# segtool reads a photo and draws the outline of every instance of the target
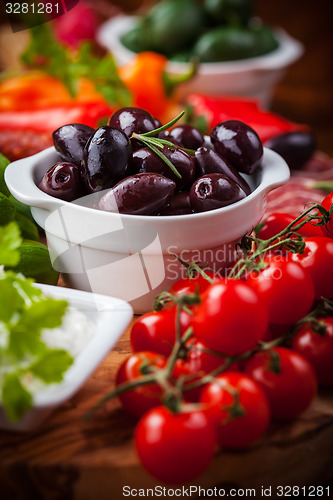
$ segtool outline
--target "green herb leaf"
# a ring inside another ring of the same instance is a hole
[[[15,313],[23,307],[24,301],[18,291],[14,286],[13,288],[12,282],[4,278],[6,276],[0,278],[0,320],[4,322],[4,323],[8,323]]]
[[[117,68],[114,58],[111,54],[107,54],[102,58],[94,54],[91,45],[86,42],[81,46],[77,61],[73,63],[72,69],[77,76],[76,78],[85,77],[91,80],[95,85],[96,90],[111,104],[116,105],[129,106],[131,102],[131,97],[130,93],[124,85],[118,75]]]
[[[46,383],[53,383],[61,381],[65,372],[74,360],[64,349],[50,349],[41,337],[41,330],[54,328],[62,324],[62,320],[68,304],[65,300],[60,300],[46,297],[40,289],[34,286],[33,281],[11,271],[1,271],[0,276],[0,324],[4,342],[0,349],[0,399],[10,420],[15,421],[20,419],[25,412],[31,407],[33,399],[31,394],[22,385],[20,378],[24,373],[36,376]]]
[[[40,337],[40,330],[33,328],[28,329],[24,327],[26,326],[20,322],[11,328],[9,335],[9,341],[7,349],[7,354],[13,358],[15,358],[18,360],[22,360],[28,355],[34,355],[39,356],[44,354],[46,347],[44,343]]]
[[[61,300],[57,300],[50,298],[46,298],[35,302],[31,303],[30,307],[24,310],[16,323],[12,326],[9,338],[8,352],[17,357],[22,357],[28,353],[39,355],[44,355],[46,347],[40,336],[40,331],[45,328],[53,328],[61,325],[63,315],[68,305],[67,301]]]
[[[56,41],[48,24],[44,23],[29,30],[31,38],[30,43],[21,57],[23,63],[28,66],[40,69],[61,80],[73,98],[77,94],[78,88],[79,80],[84,77],[90,80],[94,83],[96,89],[111,105],[128,106],[131,100],[131,95],[118,76],[116,64],[112,55],[107,53],[103,58],[94,54],[91,45],[87,43],[82,44],[77,54],[73,54],[68,48]]]
[[[1,154],[0,155],[0,192],[4,194],[5,196],[9,196],[10,194],[10,192],[5,182],[4,177],[4,173],[6,168],[10,162],[6,157]]]
[[[182,118],[185,113],[185,111],[183,110],[173,119],[164,125],[151,131],[140,134],[141,136],[146,137],[150,137],[154,136],[163,131],[166,130],[171,127]]]
[[[196,115],[194,110],[194,106],[190,105],[186,105],[186,118],[185,123],[189,124],[195,127],[196,128],[204,135],[209,133],[209,125],[207,119],[204,115]]]
[[[32,396],[23,386],[21,382],[17,373],[10,373],[5,377],[2,389],[2,400],[4,407],[6,413],[9,419],[14,422],[20,419],[25,412],[31,407],[32,401]]]
[[[17,290],[23,299],[26,307],[30,306],[33,301],[40,300],[43,294],[41,290],[33,285],[34,281],[32,278],[25,278],[23,275],[17,274],[11,271],[6,271],[6,279],[11,281],[16,290]]]
[[[44,299],[32,303],[30,307],[23,312],[20,319],[19,324],[27,329],[32,328],[39,330],[43,328],[54,328],[61,325],[63,316],[68,304],[66,300],[56,300],[52,298],[42,298]]]
[[[47,383],[57,383],[62,381],[65,372],[73,362],[73,358],[64,350],[60,349],[53,349],[47,351],[41,358],[30,367],[29,371],[42,380]]]
[[[18,248],[21,244],[22,240],[20,236],[20,231],[18,225],[14,221],[4,226],[0,226],[0,265],[9,266],[14,266],[18,264],[19,260],[19,255]]]
[[[181,175],[176,168],[171,162],[154,144],[154,143],[143,138],[144,139],[139,139],[154,152],[163,160],[176,176],[181,179],[182,177]]]

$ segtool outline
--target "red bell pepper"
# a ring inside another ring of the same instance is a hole
[[[97,127],[99,121],[110,116],[113,112],[111,107],[105,103],[101,102],[73,102],[69,103],[41,109],[36,109],[20,111],[12,110],[4,111],[0,111],[0,134],[2,130],[30,130],[38,132],[52,132],[61,126],[70,123],[80,123],[94,127]]]
[[[193,109],[194,116],[204,116],[208,124],[209,131],[217,124],[227,120],[239,120],[245,122],[255,130],[263,143],[268,139],[286,132],[309,130],[306,125],[297,124],[287,120],[274,113],[263,110],[259,108],[257,101],[244,99],[239,97],[215,96],[210,96],[202,94],[191,94],[186,99],[185,104],[190,105]]]

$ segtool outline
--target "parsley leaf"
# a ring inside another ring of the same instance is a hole
[[[41,290],[33,285],[34,281],[32,278],[27,278],[20,274],[15,273],[11,271],[6,271],[5,276],[6,280],[10,281],[15,288],[23,299],[26,307],[28,306],[34,301],[41,299],[43,294]]]
[[[68,305],[67,301],[61,300],[55,300],[51,298],[44,298],[36,302],[32,302],[30,306],[23,310],[16,323],[11,326],[9,338],[8,352],[18,358],[23,357],[28,353],[42,355],[44,355],[46,347],[45,343],[40,339],[40,331],[44,328],[53,328],[61,325],[63,315]]]
[[[0,279],[0,320],[5,323],[9,322],[17,310],[21,309],[24,303],[23,299],[20,295],[18,291],[13,285],[11,281],[5,279],[5,274],[3,274]]]
[[[108,54],[102,57],[95,55],[90,43],[83,43],[77,53],[73,53],[73,51],[56,41],[48,24],[45,23],[29,29],[31,38],[29,45],[25,51],[21,56],[21,60],[26,66],[40,69],[61,80],[73,98],[77,94],[79,82],[81,78],[87,78],[93,82],[97,91],[112,105],[122,106],[126,106],[130,105],[131,99],[130,93],[118,76],[116,64],[112,55]]]
[[[0,265],[4,265],[13,266],[17,265],[19,261],[19,253],[18,249],[22,241],[18,225],[14,222],[10,222],[7,226],[0,226]]]
[[[3,402],[5,411],[9,419],[14,422],[20,419],[23,414],[31,407],[32,401],[32,396],[23,386],[17,373],[10,373],[5,376],[2,388],[2,402]]]
[[[4,194],[5,196],[9,196],[10,194],[10,192],[5,182],[4,177],[4,173],[6,168],[10,162],[7,158],[0,153],[0,192]]]
[[[25,329],[34,328],[39,331],[43,328],[54,328],[61,325],[63,316],[68,304],[66,300],[56,300],[52,298],[43,298],[38,301],[32,303],[30,307],[23,312],[20,319],[20,324],[24,326]]]
[[[41,358],[32,365],[30,366],[29,371],[33,374],[47,383],[54,383],[61,382],[63,378],[65,372],[73,362],[73,358],[63,349],[53,349],[51,350],[47,350]]]
[[[1,337],[0,352],[0,400],[9,419],[13,421],[18,421],[31,406],[33,401],[33,396],[21,383],[21,376],[37,377],[46,383],[60,382],[65,372],[74,360],[64,349],[50,349],[42,339],[41,330],[60,326],[68,305],[67,301],[50,298],[44,295],[41,290],[33,285],[33,280],[11,271],[3,271],[3,265],[16,265],[19,260],[19,254],[17,250],[21,243],[19,227],[14,221],[5,226],[0,226],[0,333]]]

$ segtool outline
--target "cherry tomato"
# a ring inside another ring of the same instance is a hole
[[[136,449],[141,462],[147,471],[160,481],[175,484],[185,483],[194,479],[202,473],[209,465],[213,457],[216,439],[214,426],[204,411],[195,410],[191,411],[184,411],[175,414],[170,412],[167,408],[160,406],[151,410],[143,416],[136,427],[135,438]]]
[[[272,418],[277,419],[290,419],[296,417],[309,407],[316,394],[317,388],[317,381],[315,372],[311,365],[305,358],[295,351],[282,347],[277,347],[268,351],[263,351],[255,355],[247,364],[245,368],[245,373],[252,377],[263,389],[268,399],[271,409]]]
[[[234,449],[246,447],[251,444],[264,434],[269,424],[270,418],[270,408],[266,397],[263,391],[257,383],[248,376],[240,373],[228,373],[217,376],[215,381],[207,386],[203,391],[200,401],[208,405],[207,412],[209,416],[215,423],[217,430],[218,442],[221,447]]]
[[[262,304],[256,291],[244,282],[240,280],[222,280],[213,284],[203,293],[201,303],[193,310],[192,325],[195,337],[212,349],[227,355],[236,355],[254,347],[264,337],[268,324],[268,316],[266,308]]]
[[[326,236],[330,238],[333,238],[333,217],[332,214],[329,221],[327,224],[327,228],[324,226],[320,226],[322,233]],[[332,192],[326,196],[322,202],[321,205],[329,211],[333,203],[333,192]]]
[[[122,383],[133,381],[146,374],[151,373],[155,370],[163,369],[166,364],[166,357],[153,352],[146,351],[132,354],[120,365],[116,377],[116,387]],[[127,391],[118,396],[125,410],[132,415],[136,417],[140,417],[148,410],[161,404],[162,388],[158,385],[154,383],[135,388],[135,389]]]
[[[169,291],[171,294],[176,295],[195,293],[195,292],[202,293],[208,288],[210,284],[208,280],[199,273],[193,278],[187,277],[180,279],[173,284]],[[220,278],[219,274],[214,272],[210,270],[204,272],[213,280],[217,282]]]
[[[313,237],[305,239],[305,249],[303,254],[291,254],[291,259],[295,262],[299,263],[310,275],[314,283],[315,289],[315,298],[319,299],[323,297],[329,298],[333,297],[333,243],[332,239],[324,237]]]
[[[324,334],[315,332],[310,322],[302,326],[295,335],[292,344],[292,348],[301,354],[305,358],[308,360],[315,370],[318,380],[320,386],[327,387],[333,387],[333,317],[318,318],[318,320],[326,330]]]
[[[289,260],[285,257],[276,255],[266,258],[262,261],[269,266],[259,272],[252,271],[247,278],[247,283],[256,290],[267,307],[269,315],[269,322],[277,325],[294,323],[308,313],[314,300],[314,286],[311,277],[301,265]]]
[[[172,375],[175,380],[179,380],[181,377],[184,381],[184,385],[190,384],[198,380],[205,375],[219,368],[226,363],[225,359],[217,355],[206,352],[208,348],[201,342],[195,339],[191,339],[185,347],[181,358],[176,361],[175,367]],[[204,387],[202,384],[201,386],[187,391],[185,390],[183,394],[184,398],[188,401],[192,401],[197,402]],[[231,366],[234,371],[236,371],[238,367],[238,363],[233,363]],[[227,369],[230,371],[231,367]]]
[[[130,337],[131,347],[134,352],[143,351],[147,350],[160,353],[166,356],[170,355],[173,346],[176,338],[176,307],[170,307],[157,312],[153,311],[140,316],[133,326],[131,332]],[[181,334],[185,333],[191,322],[191,315],[183,309],[180,314]]]
[[[295,219],[292,215],[284,213],[277,213],[279,212],[270,214],[264,221],[263,224],[258,234],[258,238],[265,240],[269,239],[273,237],[285,229],[288,225],[292,223]],[[298,229],[298,234],[305,236],[322,236],[321,228],[312,224],[308,222],[299,230]]]

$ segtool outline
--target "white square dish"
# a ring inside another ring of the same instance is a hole
[[[54,409],[66,401],[75,394],[106,356],[121,336],[132,319],[133,311],[129,304],[117,298],[76,290],[48,285],[41,285],[37,285],[47,296],[68,300],[70,306],[74,307],[86,315],[93,324],[94,328],[94,333],[81,352],[74,358],[74,362],[66,372],[61,383],[49,385],[35,394],[33,405],[25,414],[20,421],[13,423],[8,420],[3,408],[0,403],[0,430],[31,431],[40,425]]]

